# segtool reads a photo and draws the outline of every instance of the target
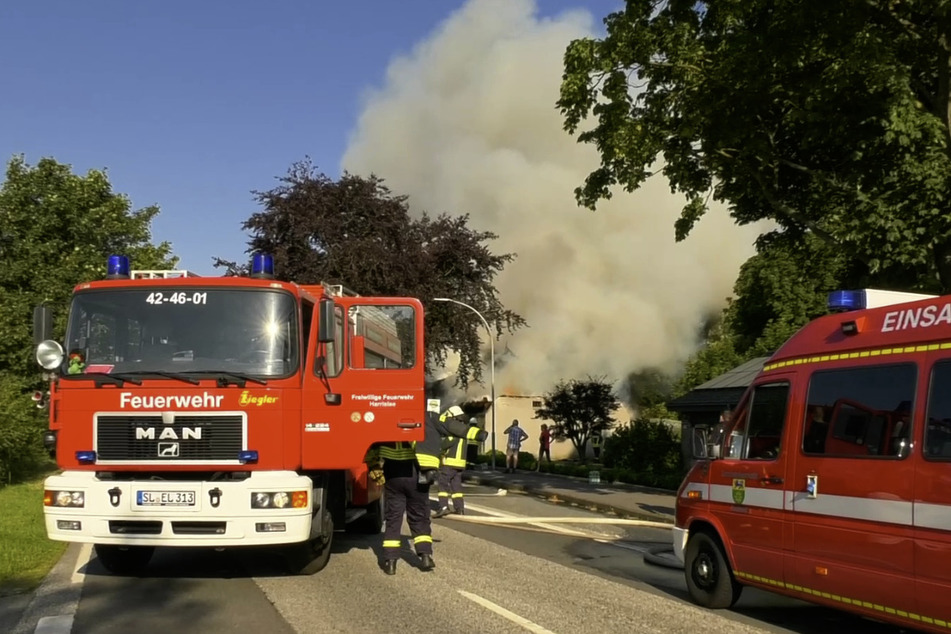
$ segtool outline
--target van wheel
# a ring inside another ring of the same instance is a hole
[[[97,558],[106,570],[113,574],[120,575],[131,575],[142,571],[148,564],[154,552],[154,547],[140,546],[123,546],[96,544],[94,547]]]
[[[333,538],[334,526],[330,512],[322,512],[323,522],[321,535],[314,539],[286,547],[285,554],[285,561],[289,573],[297,575],[312,575],[318,573],[326,567],[330,558]]]
[[[685,551],[685,579],[691,599],[700,606],[716,609],[732,607],[740,597],[743,586],[736,582],[722,547],[713,537],[703,531],[690,535]]]

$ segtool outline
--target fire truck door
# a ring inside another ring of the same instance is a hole
[[[711,509],[724,531],[723,539],[733,558],[733,569],[739,580],[754,578],[780,581],[784,579],[783,549],[784,539],[785,505],[784,486],[790,452],[783,441],[790,389],[789,382],[769,377],[769,381],[756,385],[749,398],[744,400],[733,417],[733,426],[725,431],[722,459],[711,461],[710,473],[711,491]]]
[[[334,297],[334,341],[319,342],[320,327],[311,339],[313,354],[305,380],[308,395],[303,402],[304,430],[302,445],[302,461],[305,468],[350,468],[360,464],[367,449],[375,442],[422,440],[425,405],[424,387],[423,310],[417,299],[349,297]]]
[[[912,458],[892,432],[902,435],[908,429],[906,419],[916,398],[917,370],[915,363],[879,364],[816,370],[810,376],[801,426],[796,441],[796,461],[788,487],[793,500],[793,512],[790,516],[793,540],[786,580],[810,594],[819,592],[915,613],[912,524],[915,472]]]

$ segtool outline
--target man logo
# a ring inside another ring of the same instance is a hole
[[[176,458],[180,456],[180,450],[179,443],[175,442],[166,442],[164,443],[158,443],[158,456],[162,458]]]

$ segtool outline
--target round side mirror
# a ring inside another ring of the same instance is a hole
[[[53,340],[46,340],[38,344],[36,352],[36,359],[39,365],[47,370],[54,370],[62,366],[65,356],[64,350],[61,345],[57,342]]]

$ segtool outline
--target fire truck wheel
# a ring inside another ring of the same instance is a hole
[[[705,532],[697,532],[690,536],[685,551],[685,576],[689,594],[694,602],[704,607],[716,609],[732,607],[740,597],[743,586],[736,581],[722,547],[718,541]]]
[[[332,518],[330,513],[324,513],[323,536],[309,541],[289,546],[285,554],[285,559],[289,573],[297,575],[313,575],[324,569],[329,562],[332,546],[334,527]]]
[[[382,532],[384,520],[383,511],[382,498],[380,498],[366,507],[366,514],[348,525],[348,531],[354,533],[360,534],[377,535]]]
[[[113,574],[120,575],[130,575],[139,572],[147,566],[154,552],[154,547],[138,546],[123,546],[96,544],[94,548],[97,558],[106,570]]]

